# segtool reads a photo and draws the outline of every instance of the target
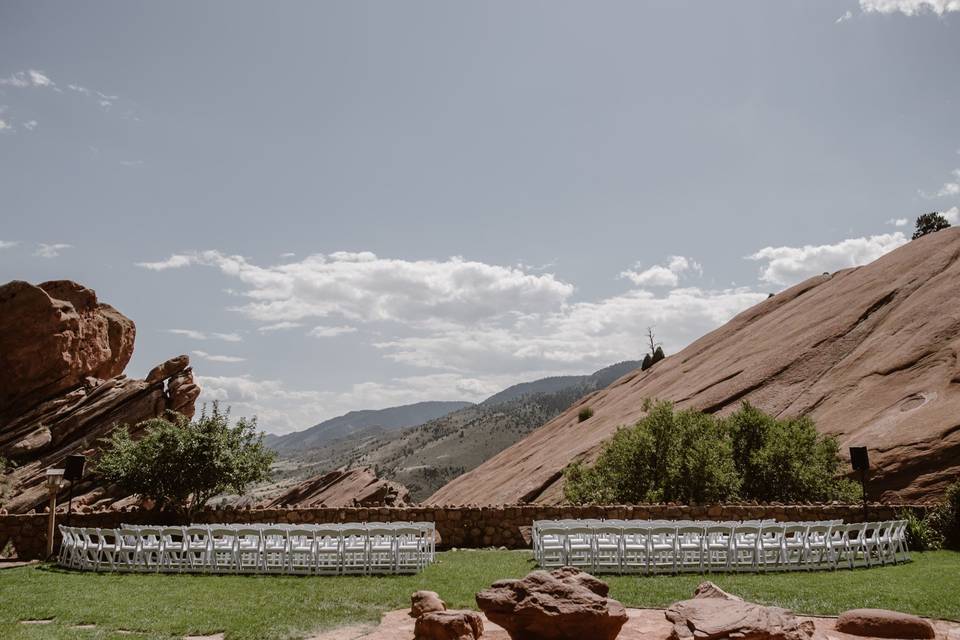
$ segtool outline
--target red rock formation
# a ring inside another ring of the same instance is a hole
[[[809,279],[758,304],[644,372],[636,371],[580,402],[520,442],[443,487],[425,502],[429,504],[507,504],[521,502],[556,503],[562,501],[562,470],[574,459],[592,460],[619,426],[633,424],[642,417],[645,398],[672,400],[679,406],[723,413],[735,410],[744,399],[775,416],[810,415],[822,432],[838,435],[843,453],[849,445],[868,445],[872,468],[871,497],[913,500],[937,497],[960,471],[960,229],[954,228],[927,235],[863,266]],[[595,415],[582,425],[576,418],[580,408],[590,405]]]
[[[789,610],[746,602],[739,598],[726,593],[712,585],[705,587],[702,583],[693,599],[673,603],[663,614],[674,625],[669,640],[725,640],[731,638],[741,638],[745,640],[808,640],[814,636],[815,626],[812,622],[799,620]]]
[[[131,380],[121,374],[132,354],[135,336],[135,324],[111,306],[98,302],[95,292],[70,281],[54,281],[35,286],[16,280],[0,287],[0,455],[15,464],[7,479],[12,486],[12,495],[3,506],[14,514],[45,506],[47,495],[44,476],[47,467],[59,465],[66,455],[77,453],[96,456],[97,441],[106,436],[118,425],[132,425],[172,409],[191,417],[200,389],[194,382],[187,355],[174,358],[154,369],[146,380]],[[79,504],[110,503],[117,497],[98,484],[93,474],[74,487]]]
[[[588,574],[571,567],[564,567],[550,572],[534,571],[521,580],[501,580],[476,594],[476,603],[490,621],[504,628],[512,640],[580,640],[587,638],[598,640],[614,640],[629,617],[621,603],[608,597],[609,588],[606,583]]]
[[[353,469],[339,469],[301,482],[269,500],[261,506],[268,508],[284,506],[316,507],[325,506],[331,507],[350,506],[402,506],[409,503],[409,492],[403,485],[378,478],[370,468],[355,468]]]

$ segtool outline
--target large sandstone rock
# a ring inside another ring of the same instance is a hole
[[[436,592],[430,591],[422,590],[413,593],[411,596],[411,607],[410,616],[414,618],[418,618],[426,613],[441,611],[446,611],[446,604],[439,596]]]
[[[187,355],[172,359],[156,368],[147,380],[132,380],[121,374],[132,354],[135,332],[133,322],[108,305],[98,302],[95,292],[70,281],[47,282],[37,286],[17,281],[0,286],[0,455],[16,463],[6,479],[13,487],[3,506],[14,514],[42,508],[46,503],[45,469],[62,463],[65,456],[78,452],[95,458],[99,439],[106,437],[118,424],[131,426],[172,409],[192,417],[200,390],[194,382]],[[101,484],[95,474],[90,474],[74,487],[75,505],[107,505],[126,497]]]
[[[19,412],[37,402],[82,385],[87,378],[104,379],[120,375],[132,356],[135,333],[134,323],[110,306],[99,302],[94,291],[69,281],[52,281],[35,286],[23,281],[13,281],[0,287],[0,417]]]
[[[799,621],[790,611],[776,607],[768,607],[744,601],[723,591],[711,583],[703,583],[698,588],[693,599],[674,603],[665,612],[665,616],[674,625],[669,640],[718,640],[736,637],[740,640],[808,640],[814,635],[813,623]]]
[[[811,415],[820,431],[838,436],[844,455],[849,445],[869,445],[872,469],[871,498],[923,499],[939,495],[960,472],[960,343],[960,228],[951,228],[917,239],[867,265],[809,279],[747,309],[722,326],[646,371],[633,371],[605,389],[586,398],[515,445],[446,485],[425,501],[429,504],[508,504],[522,502],[556,503],[562,501],[562,470],[574,459],[592,460],[619,426],[633,424],[642,417],[645,398],[672,400],[680,407],[723,413],[732,411],[745,400],[776,416]],[[587,404],[595,411],[588,423],[579,424],[577,414]]]
[[[857,609],[842,613],[837,620],[836,627],[838,631],[853,635],[876,638],[931,639],[936,637],[936,632],[930,622],[917,616],[893,611],[878,609]]]
[[[475,640],[483,636],[484,628],[482,618],[477,612],[460,610],[427,612],[417,618],[415,626],[415,635],[414,640]]]
[[[505,629],[513,640],[581,640],[586,637],[595,640],[614,640],[629,617],[621,603],[607,597],[609,588],[607,584],[588,574],[568,566],[551,572],[534,571],[521,580],[501,580],[476,595],[477,604],[489,620]]]
[[[372,469],[364,467],[349,469],[340,469],[309,478],[272,497],[261,505],[266,508],[285,506],[313,507],[370,506],[403,506],[409,503],[409,492],[403,485],[378,478]]]

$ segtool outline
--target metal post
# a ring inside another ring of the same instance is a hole
[[[55,526],[56,502],[56,491],[52,490],[50,493],[50,498],[48,522],[47,543],[47,559],[52,558],[54,548]]]
[[[862,489],[863,501],[863,512],[864,522],[869,521],[867,488],[867,469],[863,468],[860,473],[860,477]]]

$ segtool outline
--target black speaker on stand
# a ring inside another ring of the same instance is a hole
[[[64,479],[70,481],[70,486],[68,508],[65,524],[69,526],[72,512],[72,500],[76,481],[82,479],[84,472],[86,459],[84,455],[78,454],[74,454],[66,457],[64,464]]]
[[[868,509],[867,476],[869,469],[869,460],[867,447],[861,446],[849,447],[852,469],[859,472],[862,489],[863,499],[864,521],[868,521]]]

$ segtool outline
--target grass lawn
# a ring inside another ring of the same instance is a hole
[[[409,606],[409,593],[419,589],[437,590],[452,608],[475,608],[474,593],[500,578],[521,577],[534,568],[530,552],[460,551],[438,554],[438,562],[417,576],[363,577],[216,576],[71,573],[48,565],[22,567],[0,571],[0,638],[13,640],[63,638],[166,638],[225,631],[228,640],[301,638],[313,631],[353,623],[377,620],[383,611]],[[849,571],[749,575],[711,575],[709,579],[748,600],[787,607],[804,614],[835,614],[855,606],[889,608],[932,617],[960,620],[960,552],[930,552],[913,554],[914,562],[905,565]],[[608,575],[613,597],[632,607],[662,607],[691,595],[702,575],[646,577]],[[23,625],[20,620],[55,619],[50,625]],[[96,624],[97,629],[87,630],[72,628],[84,624]],[[139,631],[137,636],[119,634],[119,630]]]

